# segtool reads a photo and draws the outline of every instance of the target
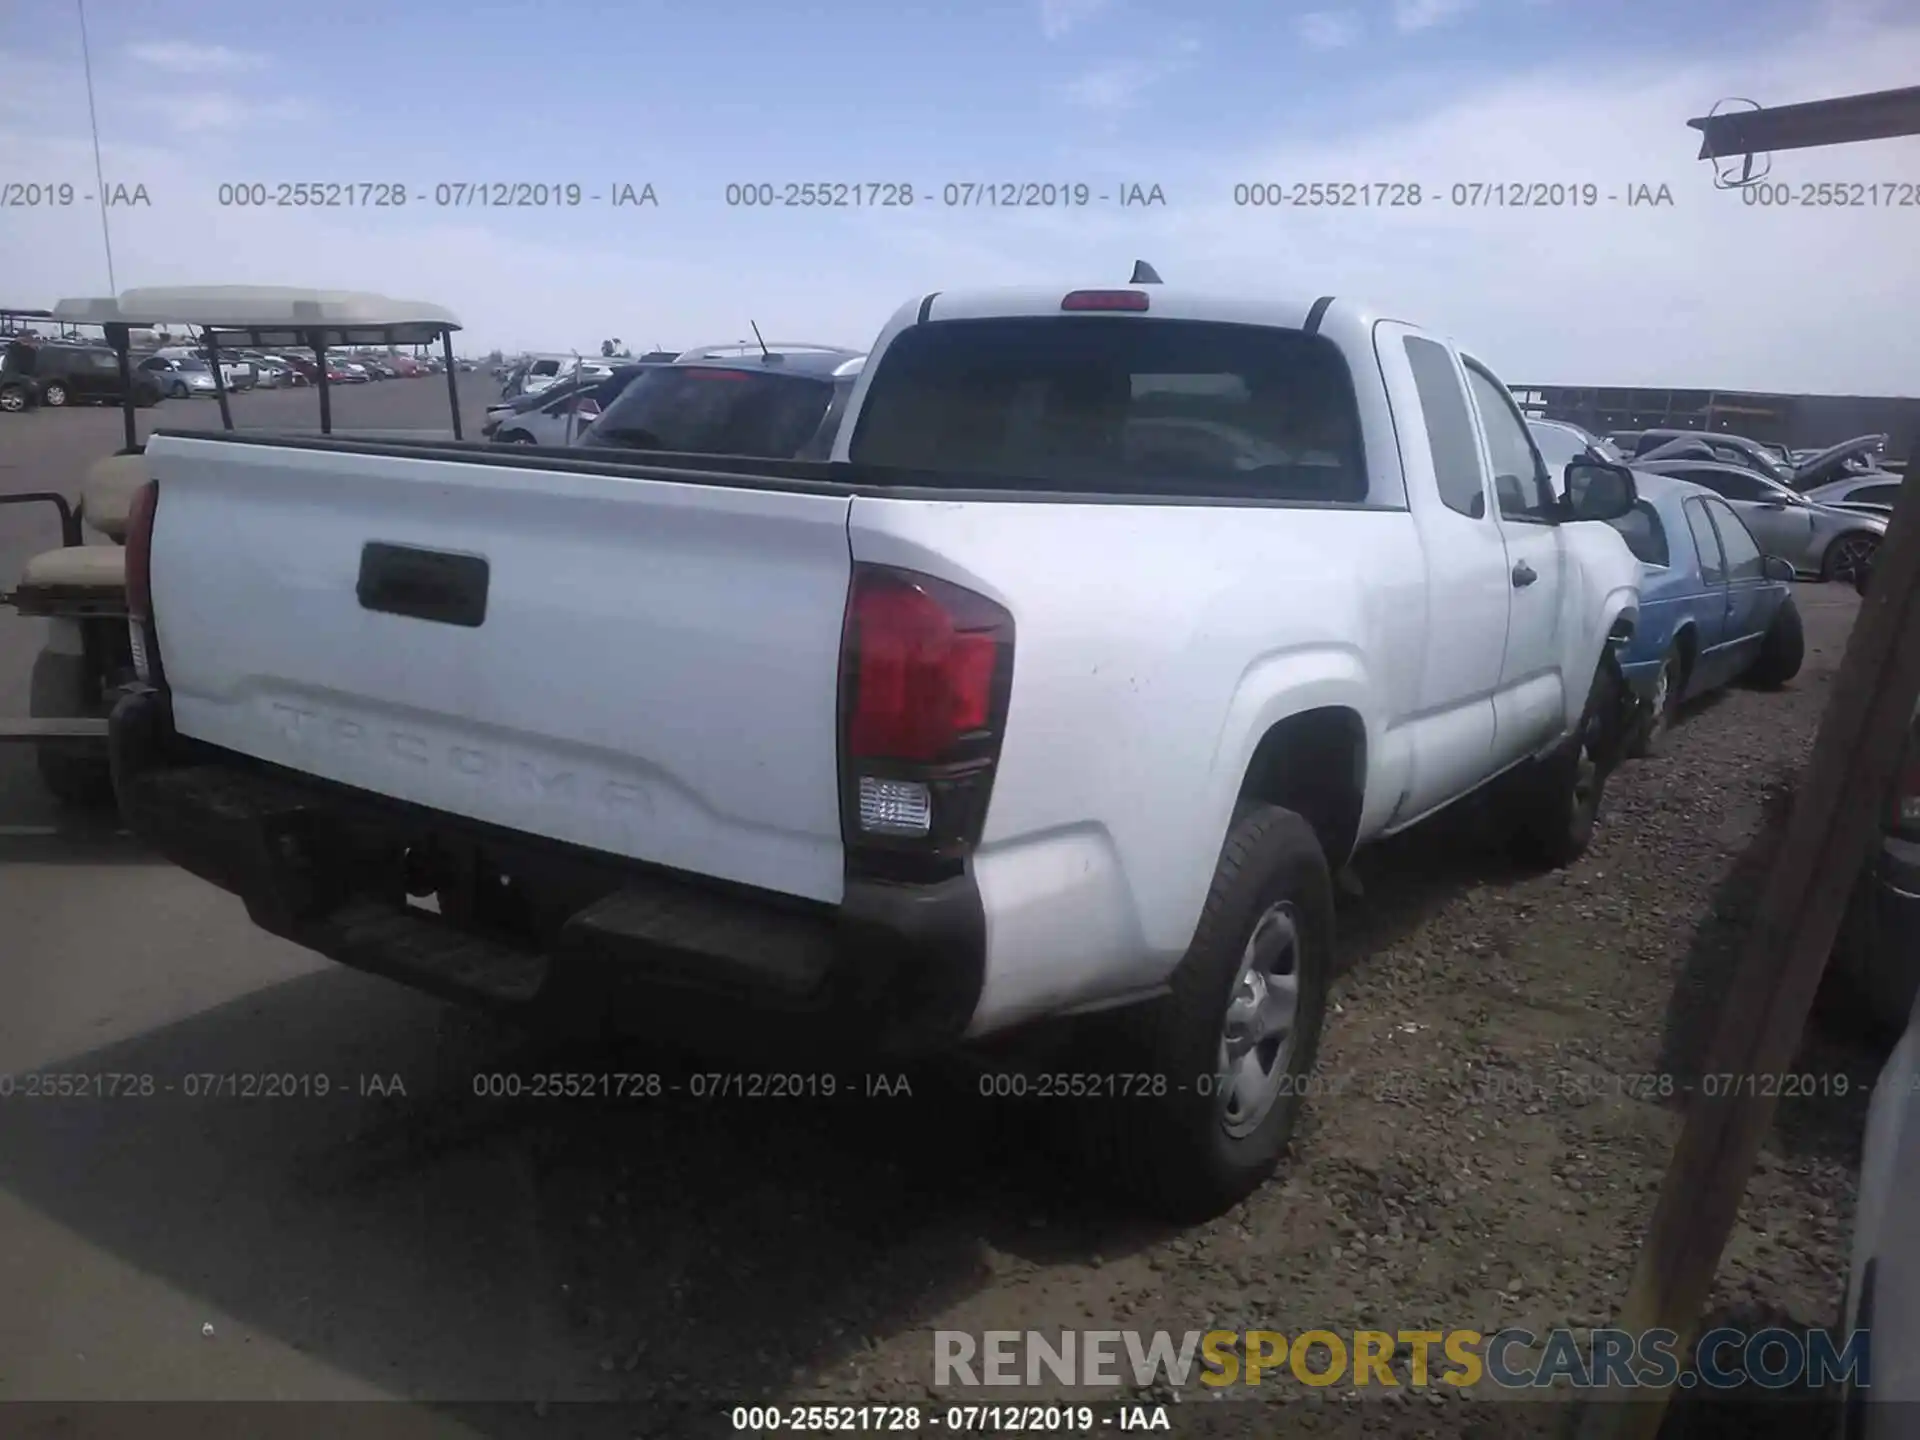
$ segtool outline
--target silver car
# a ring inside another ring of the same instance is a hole
[[[1636,460],[1637,467],[1695,482],[1721,495],[1737,513],[1766,552],[1788,560],[1798,572],[1828,580],[1849,580],[1871,560],[1886,532],[1887,520],[1875,514],[1820,504],[1755,471],[1728,464],[1687,459]]]
[[[1884,472],[1875,472],[1828,483],[1806,492],[1806,497],[1815,503],[1826,505],[1883,507],[1889,512],[1897,500],[1902,484],[1901,477]]]
[[[546,403],[538,403],[538,397],[528,397],[517,406],[510,403],[496,418],[494,407],[488,407],[487,428],[482,432],[498,443],[571,446],[641,371],[639,367],[624,367],[619,373],[607,373],[596,378],[565,382],[548,390]]]
[[[182,399],[198,396],[216,396],[217,388],[210,368],[204,360],[155,356],[138,362],[138,370],[150,374],[160,386],[165,398]]]

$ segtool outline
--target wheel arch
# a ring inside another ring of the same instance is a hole
[[[1297,711],[1270,723],[1254,746],[1243,773],[1235,803],[1254,800],[1296,812],[1314,829],[1330,867],[1337,868],[1349,860],[1356,846],[1366,795],[1368,744],[1366,722],[1358,710],[1348,705],[1328,704]]]

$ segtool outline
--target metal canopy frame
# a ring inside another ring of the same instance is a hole
[[[331,434],[332,418],[325,352],[333,346],[381,344],[421,346],[439,340],[443,354],[454,439],[463,440],[452,333],[464,327],[450,311],[431,302],[399,300],[369,292],[312,290],[289,287],[223,286],[215,287],[163,287],[126,290],[116,297],[61,299],[49,315],[59,323],[101,326],[118,358],[122,382],[125,454],[138,449],[130,359],[130,331],[179,324],[198,331],[206,348],[224,429],[234,429],[219,353],[224,341],[230,350],[242,344],[280,348],[308,347],[314,352],[322,434]]]

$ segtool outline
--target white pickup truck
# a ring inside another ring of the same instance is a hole
[[[823,463],[249,435],[156,435],[127,547],[135,648],[146,684],[112,719],[114,780],[128,824],[178,864],[244,897],[255,923],[326,955],[442,993],[518,1006],[565,993],[619,1022],[738,1054],[801,1039],[839,1056],[923,1052],[1061,1015],[1121,1044],[1077,1089],[1107,1098],[1125,1174],[1174,1213],[1217,1211],[1261,1183],[1285,1147],[1318,1043],[1333,951],[1332,873],[1360,846],[1488,786],[1519,845],[1544,865],[1579,855],[1634,711],[1612,655],[1636,619],[1638,564],[1611,525],[1636,499],[1630,471],[1579,459],[1557,489],[1504,385],[1445,341],[1347,302],[1261,303],[1146,287],[939,293],[906,304],[881,333]]]

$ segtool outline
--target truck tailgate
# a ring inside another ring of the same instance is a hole
[[[161,490],[151,550],[154,618],[177,728],[183,735],[368,791],[560,841],[821,901],[838,902],[843,886],[837,773],[836,698],[840,637],[850,570],[847,497],[162,435],[146,451]],[[387,598],[362,592],[363,565],[418,564],[418,549],[455,555],[449,582],[485,609],[450,621],[388,611],[421,608],[420,570]]]

